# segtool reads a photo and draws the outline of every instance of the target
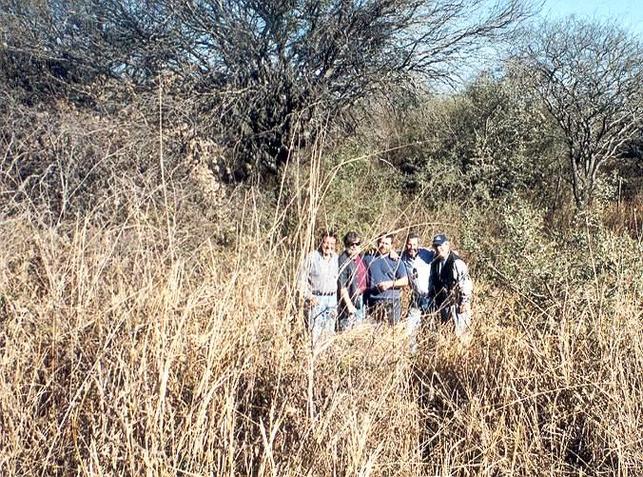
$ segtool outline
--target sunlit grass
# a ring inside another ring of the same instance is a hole
[[[520,297],[485,280],[477,283],[476,328],[470,343],[462,344],[447,330],[423,330],[418,354],[410,355],[402,328],[366,326],[330,339],[319,353],[312,355],[292,286],[297,261],[306,250],[276,239],[274,230],[247,227],[236,248],[223,248],[208,240],[187,244],[180,229],[151,228],[142,215],[133,215],[125,225],[100,228],[81,222],[63,231],[35,226],[26,215],[2,224],[0,352],[0,468],[2,475],[578,475],[638,475],[642,463],[643,359],[640,298],[634,289],[620,289],[617,300],[601,287],[562,294],[549,316],[525,315]],[[241,215],[251,217],[251,199]]]

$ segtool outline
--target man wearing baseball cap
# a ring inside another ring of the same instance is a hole
[[[429,297],[433,302],[435,309],[439,312],[443,324],[453,320],[456,336],[463,337],[470,331],[471,323],[471,303],[473,291],[473,284],[466,264],[459,256],[452,251],[448,237],[442,232],[433,237],[432,245],[436,256],[431,265],[429,283]]]

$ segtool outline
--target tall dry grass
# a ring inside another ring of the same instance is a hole
[[[293,286],[297,263],[313,244],[314,227],[329,221],[324,201],[332,175],[325,176],[314,156],[310,176],[295,174],[288,179],[298,193],[280,195],[273,215],[266,217],[259,198],[251,190],[229,206],[236,208],[235,241],[224,247],[186,219],[179,188],[163,187],[162,200],[131,207],[120,223],[102,226],[87,218],[46,227],[25,211],[0,223],[0,292],[0,475],[549,475],[643,475],[643,342],[641,292],[625,272],[616,272],[617,287],[605,287],[599,279],[556,291],[547,304],[527,308],[519,293],[488,278],[477,279],[476,327],[470,344],[461,344],[448,330],[424,328],[418,354],[409,354],[403,328],[366,326],[330,339],[319,353],[311,352]],[[399,220],[434,227],[416,204],[404,211],[373,211],[373,223],[396,228]],[[437,227],[453,219],[434,217]]]

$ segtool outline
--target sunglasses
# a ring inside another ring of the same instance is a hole
[[[348,243],[348,247],[359,246],[361,245],[361,242],[357,241],[359,242],[353,242],[349,244]]]

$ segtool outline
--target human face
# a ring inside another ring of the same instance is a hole
[[[355,240],[347,244],[346,248],[346,252],[350,255],[348,256],[354,257],[360,253],[361,249],[361,242],[360,238],[356,238]]]
[[[378,250],[380,254],[384,255],[390,253],[392,246],[392,238],[390,237],[381,237],[378,241]]]
[[[448,257],[450,250],[450,246],[448,241],[447,241],[440,245],[437,245],[433,244],[433,248],[438,256],[443,259],[445,259]]]
[[[412,257],[410,258],[414,258],[417,256],[419,244],[419,239],[417,238],[411,238],[407,240],[405,247],[408,256]]]
[[[328,257],[332,255],[335,251],[336,243],[336,239],[333,237],[328,236],[323,239],[320,249],[321,247],[322,254],[324,257]]]

